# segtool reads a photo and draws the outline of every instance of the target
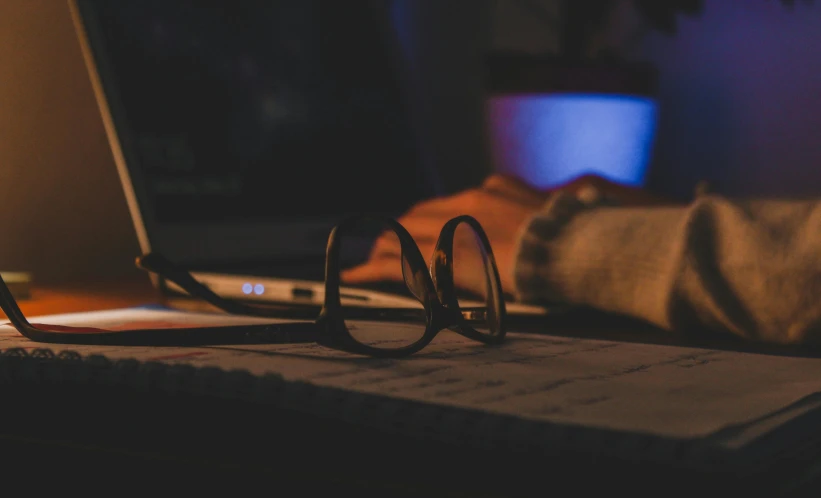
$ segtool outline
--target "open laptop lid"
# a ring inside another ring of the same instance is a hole
[[[387,2],[363,0],[216,0],[69,0],[91,76],[143,252],[158,251],[196,270],[235,271],[238,264],[322,260],[329,230],[344,215],[367,212],[397,215],[419,199],[435,195],[435,180],[419,161],[403,94],[399,68],[388,19]]]

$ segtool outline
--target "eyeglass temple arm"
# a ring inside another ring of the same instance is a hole
[[[20,309],[10,290],[4,280],[0,276],[0,306],[14,327],[19,331],[25,330],[32,327]]]
[[[219,296],[210,289],[198,281],[188,272],[180,268],[160,254],[156,253],[150,253],[137,258],[136,264],[139,268],[156,274],[174,283],[193,296],[201,299],[226,312],[233,314],[269,317],[268,313],[263,309]]]

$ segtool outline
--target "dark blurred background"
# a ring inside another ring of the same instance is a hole
[[[790,9],[773,0],[706,0],[700,16],[680,18],[675,36],[651,32],[635,38],[630,9],[621,9],[607,34],[608,42],[626,58],[653,62],[659,70],[659,121],[647,187],[665,195],[686,198],[700,180],[708,180],[717,191],[731,195],[782,196],[821,195],[821,26],[821,5],[798,2]],[[113,278],[139,274],[132,266],[138,245],[66,4],[57,0],[0,0],[0,271],[32,271],[37,281]],[[545,23],[515,1],[439,0],[396,0],[396,28],[407,48],[407,62],[424,144],[422,155],[439,169],[445,186],[459,184],[465,176],[476,181],[492,169],[484,139],[482,74],[484,57],[490,50],[549,51],[559,38]],[[556,8],[556,0],[529,0],[545,12]]]

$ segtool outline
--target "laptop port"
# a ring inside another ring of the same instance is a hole
[[[308,288],[303,288],[296,287],[292,288],[292,298],[299,299],[313,299],[314,295],[315,294],[313,290]]]

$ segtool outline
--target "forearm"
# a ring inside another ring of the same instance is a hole
[[[666,329],[708,328],[731,332],[746,337],[785,343],[815,340],[821,335],[821,206],[818,201],[757,201],[735,202],[717,197],[704,197],[687,206],[645,208],[586,206],[571,196],[558,194],[544,211],[532,218],[521,235],[516,257],[515,279],[518,297],[525,302],[547,301],[584,305],[641,318]]]

